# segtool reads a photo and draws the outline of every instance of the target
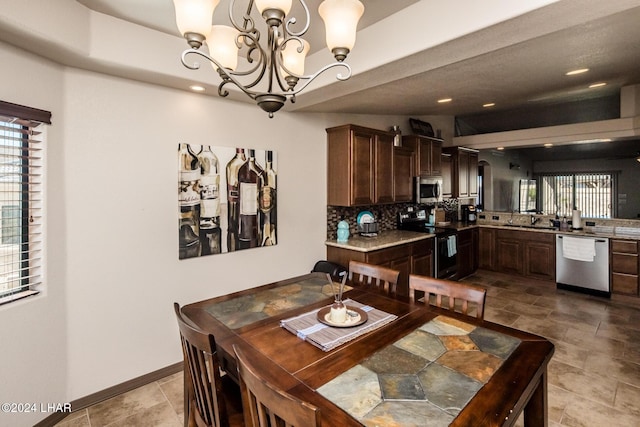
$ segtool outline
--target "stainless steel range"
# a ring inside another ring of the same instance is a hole
[[[455,275],[457,271],[457,230],[447,228],[437,227],[429,223],[426,210],[401,211],[397,217],[397,228],[403,230],[421,232],[435,234],[435,243],[434,245],[436,278],[449,278]]]

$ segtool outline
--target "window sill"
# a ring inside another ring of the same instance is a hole
[[[34,295],[36,295],[40,292],[36,290],[26,290],[2,297],[0,297],[0,305],[6,304],[21,299]]]

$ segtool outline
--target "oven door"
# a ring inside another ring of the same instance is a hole
[[[437,278],[448,278],[454,275],[457,271],[457,237],[455,233],[453,234],[442,235],[436,237],[436,256]]]

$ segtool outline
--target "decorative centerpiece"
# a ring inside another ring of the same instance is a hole
[[[333,280],[329,274],[327,274],[327,278],[331,285],[332,291],[334,295],[334,302],[331,307],[330,312],[330,320],[335,323],[345,323],[347,319],[347,311],[346,307],[342,301],[342,297],[347,276],[347,272],[341,272],[342,279],[336,292]]]
[[[345,284],[347,277],[347,272],[341,273],[342,279],[336,291],[334,282],[329,274],[325,274],[331,286],[334,297],[334,303],[318,311],[317,317],[320,322],[335,327],[350,327],[357,326],[367,321],[368,316],[362,309],[355,307],[345,305],[342,299]]]

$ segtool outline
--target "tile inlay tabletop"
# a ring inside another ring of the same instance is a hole
[[[441,426],[449,425],[464,407],[500,367],[520,343],[519,339],[444,316],[439,316],[394,343],[378,351],[357,365],[317,389],[318,392],[367,426],[377,426],[382,418],[385,425],[424,425],[426,419],[430,421],[428,425]]]

